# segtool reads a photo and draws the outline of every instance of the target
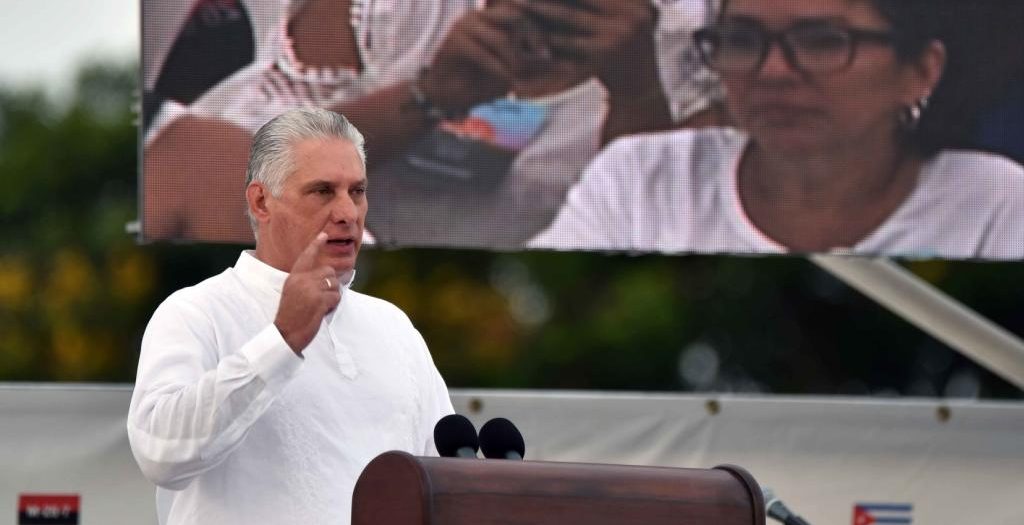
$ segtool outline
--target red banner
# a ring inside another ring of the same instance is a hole
[[[27,525],[45,524],[50,525],[79,525],[80,498],[79,494],[20,494],[18,506],[18,525]]]

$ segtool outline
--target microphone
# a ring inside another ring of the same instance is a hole
[[[491,459],[503,459],[522,460],[525,455],[525,443],[522,435],[513,423],[506,419],[501,417],[492,419],[483,425],[479,434],[480,445],[485,457]]]
[[[762,487],[762,492],[768,517],[772,518],[786,525],[811,525],[802,518],[791,511],[780,499],[775,496],[773,491],[767,487]]]
[[[457,414],[450,414],[440,419],[434,427],[434,439],[435,445],[441,457],[476,458],[480,445],[476,430],[472,423],[464,416]]]

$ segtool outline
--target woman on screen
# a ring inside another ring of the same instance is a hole
[[[929,0],[726,0],[717,23],[696,33],[695,39],[707,64],[718,73],[734,128],[671,132],[619,139],[597,157],[571,192],[553,224],[529,243],[537,248],[641,251],[774,253],[835,252],[923,257],[1024,259],[1024,168],[993,154],[949,149],[960,97],[950,89],[963,85],[969,62],[987,58],[957,54],[966,48],[954,47],[957,2]]]

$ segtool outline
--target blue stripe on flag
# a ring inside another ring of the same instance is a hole
[[[902,504],[880,503],[857,503],[856,506],[871,512],[911,512],[913,508],[912,504]]]

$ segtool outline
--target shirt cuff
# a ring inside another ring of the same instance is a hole
[[[242,352],[250,363],[256,375],[264,381],[268,388],[275,392],[279,392],[299,369],[304,360],[293,351],[283,338],[275,325],[271,324],[256,335],[246,346]]]

